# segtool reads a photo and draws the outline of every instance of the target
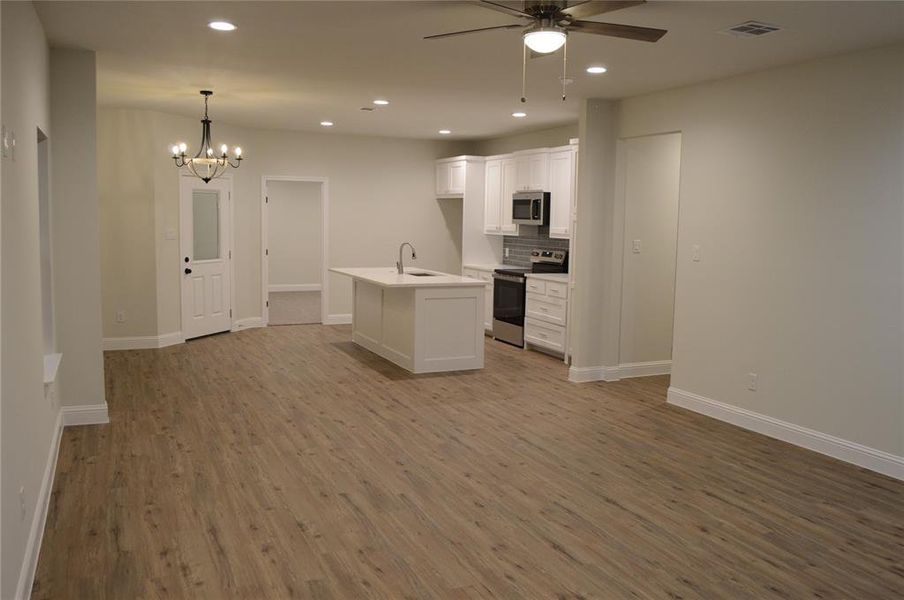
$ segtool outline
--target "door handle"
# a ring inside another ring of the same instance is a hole
[[[192,273],[192,269],[190,268],[185,268],[184,271],[185,274],[190,274]]]

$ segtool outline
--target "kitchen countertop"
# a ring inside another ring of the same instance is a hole
[[[329,268],[330,272],[349,276],[354,279],[364,281],[378,286],[390,288],[408,287],[412,288],[423,287],[484,287],[487,283],[481,280],[419,268],[406,268],[403,275],[398,274],[395,267],[376,267],[374,268]],[[409,274],[422,272],[431,273],[434,276],[421,277]]]
[[[527,273],[525,277],[536,279],[565,283],[569,281],[569,273]]]
[[[462,267],[464,269],[471,269],[483,271],[494,271],[497,269],[507,267],[503,264],[463,264]]]

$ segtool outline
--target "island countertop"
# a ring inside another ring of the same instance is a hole
[[[382,287],[392,288],[447,287],[485,287],[487,282],[477,279],[418,268],[406,268],[404,274],[399,274],[395,267],[374,267],[370,268],[329,268],[330,272],[344,275]],[[418,276],[411,273],[431,273],[427,276]]]

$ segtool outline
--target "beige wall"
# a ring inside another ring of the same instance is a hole
[[[320,284],[322,279],[321,258],[321,184],[316,182],[272,181],[267,183],[268,211],[269,285]]]
[[[693,393],[897,455],[904,456],[904,341],[902,219],[904,147],[904,46],[855,53],[622,101],[618,135],[622,137],[682,131],[679,233],[672,386]],[[748,372],[759,373],[759,391],[747,391]],[[691,246],[701,246],[702,261],[691,261]]]
[[[624,231],[622,249],[622,290],[619,344],[619,361],[620,365],[671,360],[677,241],[681,135],[676,133],[627,139],[621,142],[618,155],[617,172],[622,182],[616,184],[616,202],[624,203]],[[639,242],[638,252],[634,250],[635,241]]]
[[[434,196],[434,159],[460,150],[460,144],[323,133],[280,132],[239,128],[215,121],[215,144],[242,145],[246,159],[234,174],[236,320],[261,316],[260,200],[262,175],[325,177],[329,179],[330,211],[330,266],[392,266],[400,242],[408,240],[417,246],[420,266],[451,272],[460,271],[461,216],[450,212]],[[104,337],[158,335],[180,331],[180,262],[178,237],[167,240],[167,230],[179,231],[178,174],[166,150],[176,140],[196,145],[199,126],[196,119],[139,110],[101,108],[99,114],[98,148],[102,157],[140,154],[148,159],[131,163],[138,166],[129,178],[106,168],[99,177],[102,206],[103,239]],[[351,286],[347,278],[332,275],[329,314],[349,314]],[[137,313],[122,327],[113,322],[116,307],[134,306]],[[136,271],[127,284],[122,283],[119,263],[135,264]],[[112,205],[113,198],[125,198],[128,207]],[[128,261],[114,257],[122,252],[131,255]],[[148,269],[149,260],[155,262],[155,271]],[[215,98],[211,108],[215,118]]]
[[[573,123],[557,127],[530,131],[470,142],[470,146],[467,153],[482,156],[489,156],[514,152],[520,150],[545,147],[557,147],[569,144],[570,139],[578,137],[578,123]]]
[[[43,347],[39,253],[37,127],[48,134],[52,144],[54,137],[50,127],[49,86],[49,52],[43,31],[31,3],[3,2],[0,6],[2,53],[2,122],[17,138],[15,157],[2,159],[2,189],[0,267],[2,274],[0,307],[3,325],[0,385],[0,422],[2,427],[0,461],[2,496],[0,500],[0,553],[2,557],[0,569],[0,597],[10,598],[14,596],[55,427],[57,410],[43,395]],[[18,491],[24,487],[24,515],[20,513]]]

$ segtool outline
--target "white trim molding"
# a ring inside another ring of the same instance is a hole
[[[233,332],[247,329],[264,327],[264,325],[262,317],[249,317],[251,318],[238,319],[234,321],[232,329]]]
[[[172,332],[156,336],[109,337],[103,339],[103,351],[110,351],[129,350],[144,349],[157,349],[183,343],[184,339],[181,332]]]
[[[61,407],[62,425],[65,426],[95,425],[109,423],[108,406],[106,403],[91,405],[65,406]]]
[[[53,484],[63,426],[62,417],[62,411],[58,411],[41,485],[37,499],[28,538],[26,543],[25,552],[18,579],[15,595],[16,600],[25,599],[30,597],[40,550]]]
[[[671,360],[634,363],[627,363],[616,366],[582,367],[570,366],[569,371],[569,381],[576,383],[595,382],[593,381],[615,382],[623,379],[667,374],[671,374]]]
[[[662,361],[654,361],[644,362],[619,364],[617,376],[622,379],[671,374],[671,360],[664,360]]]
[[[618,373],[618,367],[608,367],[604,366],[590,367],[581,367],[571,366],[569,369],[569,381],[575,383],[580,383],[600,381],[612,382],[619,380]]]
[[[327,325],[337,325],[352,324],[352,314],[329,314],[322,324]]]
[[[322,290],[322,285],[318,283],[313,284],[269,284],[268,289],[269,293],[278,292],[318,292]]]
[[[701,396],[678,388],[670,387],[668,391],[668,403],[777,439],[904,481],[904,457],[898,456],[778,419]]]

